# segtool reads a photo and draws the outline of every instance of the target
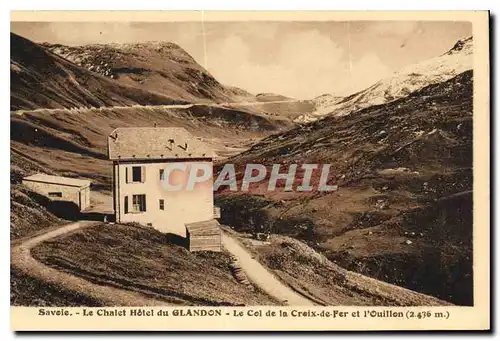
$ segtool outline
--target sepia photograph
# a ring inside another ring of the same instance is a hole
[[[480,199],[489,201],[489,192],[477,192],[477,181],[488,181],[489,175],[474,152],[481,144],[488,158],[489,130],[479,131],[486,138],[478,142],[477,128],[489,119],[489,79],[477,78],[477,68],[488,64],[488,12],[465,12],[442,20],[437,16],[352,16],[327,18],[264,16],[258,20],[245,20],[245,11],[241,17],[203,12],[173,13],[170,20],[119,17],[106,21],[104,13],[34,13],[13,12],[10,27],[10,282],[11,309],[29,309],[40,327],[53,316],[77,314],[81,319],[103,317],[191,316],[217,318],[248,316],[316,317],[312,309],[326,309],[333,320],[349,316],[362,318],[405,319],[448,319],[452,308],[478,308],[478,295],[490,293],[481,263],[489,269],[489,254],[479,259],[477,245],[488,253],[490,223],[477,224],[477,214],[487,219],[489,202],[484,200],[482,211],[476,211]],[[474,27],[477,20],[486,26],[483,32]],[[334,307],[349,307],[349,313]],[[486,317],[490,308],[481,306]]]

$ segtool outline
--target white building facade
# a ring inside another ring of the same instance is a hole
[[[161,232],[174,234],[186,237],[186,224],[214,220],[213,184],[212,173],[214,151],[182,128],[158,128],[118,128],[108,137],[108,154],[113,163],[113,204],[117,222],[134,222],[153,227]],[[189,185],[189,179],[191,175],[205,180]],[[204,174],[208,169],[211,174]]]

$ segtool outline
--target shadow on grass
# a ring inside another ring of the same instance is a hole
[[[170,233],[166,233],[165,236],[165,241],[168,243],[176,245],[189,249],[189,241],[188,239],[178,235]]]

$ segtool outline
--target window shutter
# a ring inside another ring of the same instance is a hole
[[[126,181],[127,183],[131,183],[133,179],[132,180],[133,175],[132,168],[130,167],[126,167]]]
[[[143,200],[144,198],[143,202],[144,208],[144,213],[146,210],[146,195],[143,195]]]
[[[124,213],[127,214],[128,214],[129,211],[128,206],[128,196],[125,196],[124,199]]]
[[[142,166],[141,169],[141,179],[143,183],[145,182],[146,178],[146,167]]]

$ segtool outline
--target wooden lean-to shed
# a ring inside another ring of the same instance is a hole
[[[186,232],[188,244],[188,249],[191,251],[221,251],[221,230],[218,221],[214,219],[205,221],[186,224]]]

